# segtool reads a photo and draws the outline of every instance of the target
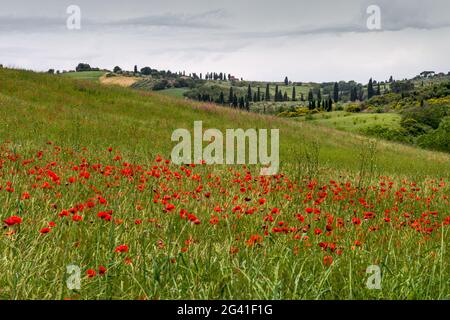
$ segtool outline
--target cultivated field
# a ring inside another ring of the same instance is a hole
[[[0,239],[0,299],[372,299],[450,299],[449,235],[450,156],[392,143],[368,140],[358,135],[315,124],[248,113],[156,94],[44,74],[0,69],[0,218],[4,226]],[[173,165],[170,160],[172,131],[178,128],[191,129],[196,120],[203,120],[203,128],[280,128],[280,169],[278,176],[258,177],[259,168],[240,166]],[[78,266],[82,273],[80,290],[68,290],[68,265]],[[381,289],[367,288],[368,266],[379,266],[382,276]]]

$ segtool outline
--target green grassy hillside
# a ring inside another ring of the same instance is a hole
[[[192,129],[194,120],[202,120],[205,127],[222,129],[229,128],[281,128],[281,165],[288,167],[296,164],[298,154],[305,145],[317,140],[321,147],[320,162],[324,167],[344,169],[355,172],[359,166],[358,154],[365,143],[364,139],[358,136],[324,127],[317,127],[306,122],[296,123],[292,121],[232,110],[211,105],[189,102],[153,93],[143,93],[121,88],[106,88],[92,82],[81,82],[56,76],[20,71],[1,69],[0,74],[1,85],[0,90],[0,133],[4,140],[11,140],[26,148],[51,140],[63,145],[94,146],[106,146],[113,144],[134,158],[149,158],[156,154],[170,155],[173,145],[170,140],[172,131],[178,128]],[[449,156],[392,143],[380,142],[378,146],[378,171],[384,174],[434,175],[448,175],[450,171]],[[411,165],[411,158],[416,159]]]
[[[65,77],[81,80],[88,80],[95,81],[99,81],[99,78],[105,74],[107,72],[103,71],[84,71],[82,72],[73,72],[63,73],[62,75]]]

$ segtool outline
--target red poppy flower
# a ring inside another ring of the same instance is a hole
[[[128,252],[129,249],[127,245],[118,245],[120,246],[116,247],[115,252],[119,252],[123,253],[124,252]]]
[[[41,235],[42,234],[46,234],[51,232],[51,229],[49,228],[44,228],[40,230]]]
[[[170,203],[167,204],[165,209],[167,210],[165,211],[169,211],[169,212],[173,210],[174,208],[175,210],[175,205],[174,205]]]
[[[82,216],[76,215],[75,214],[72,218],[72,221],[77,221],[75,222],[82,221],[83,220]]]
[[[92,269],[88,269],[87,272],[86,271],[88,277],[91,278],[96,276],[96,271]]]
[[[9,219],[4,220],[4,223],[9,226],[11,226],[22,223],[22,218],[21,218],[17,216],[12,216],[8,218]]]
[[[100,275],[102,276],[106,274],[107,270],[107,268],[101,265],[99,267],[99,275]]]

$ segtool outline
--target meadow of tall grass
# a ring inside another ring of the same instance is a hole
[[[448,299],[450,295],[449,271],[449,156],[403,145],[367,139],[357,135],[319,126],[186,101],[180,99],[50,75],[0,68],[0,219],[4,225],[0,237],[0,299],[409,299]],[[280,128],[280,174],[268,177],[258,176],[259,168],[242,166],[173,165],[170,160],[171,134],[177,127],[190,129],[196,120],[202,120],[204,128]],[[74,266],[81,271],[80,288],[70,288],[67,266]],[[380,270],[380,286],[373,288],[368,283],[374,266]]]

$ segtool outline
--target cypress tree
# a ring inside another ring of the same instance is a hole
[[[233,87],[230,87],[229,96],[228,102],[229,104],[233,104],[234,102],[234,96]]]
[[[224,95],[222,90],[219,97],[219,102],[220,104],[224,104],[225,100],[224,102]]]
[[[311,88],[308,94],[308,102],[310,103],[310,107],[312,105],[312,101],[314,100],[312,89]]]
[[[270,90],[269,85],[267,82],[265,97],[265,101],[270,101]]]
[[[374,96],[373,81],[371,77],[368,84],[368,99],[370,99]]]
[[[378,96],[381,95],[381,89],[379,81],[377,84],[377,93],[376,93]]]
[[[321,89],[319,88],[317,96],[317,98],[319,102],[319,106],[320,106],[320,102],[322,99]]]
[[[261,95],[260,88],[258,85],[257,92],[257,100],[255,101],[260,102],[261,100]]]
[[[328,108],[331,113],[332,110],[332,106],[333,102],[331,98],[329,98],[328,101]]]
[[[238,107],[238,99],[236,94],[234,94],[233,99],[233,107],[236,108]]]
[[[289,83],[288,77],[286,75],[284,82],[287,87]]]
[[[248,85],[247,98],[248,101],[252,101],[252,92],[250,84]]]
[[[253,96],[253,102],[258,102],[258,97],[256,91]]]
[[[350,92],[350,101],[352,101],[352,102],[356,101],[356,95],[355,88],[357,87],[351,87]]]
[[[334,84],[333,95],[334,101],[335,103],[339,101],[339,85],[337,82]]]
[[[240,109],[244,109],[245,107],[245,102],[243,97],[240,97],[239,100],[239,107]]]
[[[276,85],[275,90],[275,101],[276,103],[279,99],[279,94],[278,96],[279,92],[278,89],[278,85]]]
[[[294,84],[292,92],[292,101],[296,101],[297,100],[296,97],[296,89]]]
[[[285,92],[283,98],[284,101],[288,101],[288,97],[287,92]]]

